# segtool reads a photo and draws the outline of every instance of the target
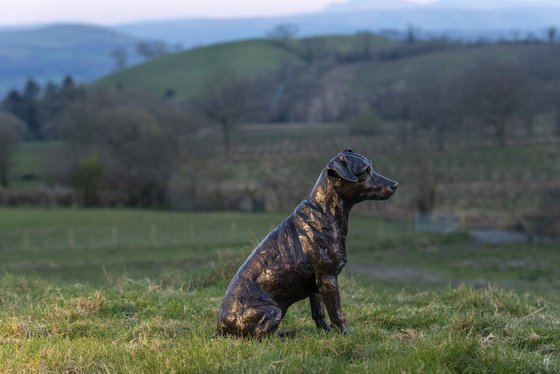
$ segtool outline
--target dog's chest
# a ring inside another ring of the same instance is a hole
[[[324,249],[326,253],[327,257],[326,262],[330,265],[334,266],[338,274],[346,264],[346,230],[336,226],[334,226],[329,229],[325,230],[325,244]]]
[[[321,231],[321,235],[318,236],[315,245],[315,249],[319,255],[317,259],[319,268],[323,270],[337,274],[341,271],[347,261],[346,256],[346,240],[347,230],[336,223],[328,222]]]
[[[338,274],[346,263],[346,248],[345,244],[347,232],[347,219],[344,215],[318,208],[314,206],[306,204],[296,210],[294,217],[295,226],[299,234],[299,239],[304,253],[311,261],[315,271],[321,273]]]

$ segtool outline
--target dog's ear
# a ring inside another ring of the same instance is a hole
[[[350,169],[349,165],[342,152],[339,155],[331,160],[327,166],[329,174],[333,174],[347,181],[353,182],[357,182],[358,179]]]

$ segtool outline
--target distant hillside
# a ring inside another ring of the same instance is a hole
[[[546,61],[555,61],[560,52],[559,48],[544,44],[529,45],[525,44],[514,44],[498,45],[488,45],[468,47],[456,49],[447,49],[394,60],[376,61],[352,65],[340,68],[348,71],[348,83],[350,87],[358,89],[369,90],[373,87],[386,88],[390,86],[399,87],[406,84],[415,77],[424,76],[432,76],[442,80],[455,78],[468,75],[470,70],[485,63],[501,63],[517,65],[521,68],[525,65],[532,65]],[[558,77],[549,77],[546,84],[553,85],[557,81]]]
[[[223,71],[231,71],[243,76],[253,76],[265,71],[278,68],[283,61],[294,61],[298,59],[297,55],[266,40],[252,40],[248,41],[229,43],[199,48],[173,55],[166,56],[125,70],[101,79],[97,84],[108,87],[116,87],[148,90],[158,95],[163,95],[168,89],[182,96],[190,96],[199,91],[212,76]]]
[[[114,68],[115,63],[110,55],[110,51],[119,47],[131,50],[137,41],[134,37],[106,28],[92,26],[68,24],[70,25],[57,25],[32,29],[16,30],[0,30],[0,94],[12,88],[21,88],[27,79],[33,78],[40,82],[51,80],[58,81],[67,74],[72,75],[76,80],[88,82],[107,74]]]
[[[167,90],[171,90],[178,95],[185,97],[191,96],[201,91],[206,83],[214,76],[222,72],[233,72],[240,76],[251,78],[268,71],[272,71],[280,67],[282,63],[303,63],[299,51],[301,47],[301,41],[295,41],[289,49],[273,41],[262,39],[244,41],[219,44],[206,47],[201,47],[173,55],[169,55],[107,76],[96,83],[101,86],[146,90],[158,95],[163,95]],[[344,36],[328,36],[318,38],[327,46],[342,51],[352,47],[356,41],[356,37]],[[376,38],[375,47],[382,48],[389,46],[393,43],[383,38]]]
[[[227,43],[194,49],[141,64],[101,79],[97,84],[103,86],[145,90],[161,96],[168,90],[172,90],[180,96],[187,97],[200,92],[211,77],[222,71],[229,71],[245,77],[253,77],[266,71],[271,71],[277,68],[284,62],[303,62],[298,52],[303,40],[295,41],[291,49],[286,49],[269,40],[251,40],[241,42]],[[465,47],[449,47],[406,56],[378,58],[363,62],[334,65],[324,76],[324,92],[335,91],[345,95],[343,88],[369,91],[405,85],[414,77],[436,75],[442,79],[468,74],[469,70],[484,61],[513,62],[523,66],[540,59],[551,60],[550,54],[558,54],[558,48],[551,49],[547,44],[493,44],[488,45]],[[359,36],[315,37],[332,48],[341,51],[359,47]],[[378,52],[397,50],[408,47],[404,44],[377,37],[374,44]]]

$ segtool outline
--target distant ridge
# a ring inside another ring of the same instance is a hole
[[[560,3],[554,1],[504,0],[439,0],[426,5],[413,4],[406,0],[354,0],[335,4],[320,12],[279,17],[265,17],[225,19],[202,18],[198,19],[157,20],[124,24],[109,28],[82,24],[34,25],[0,28],[0,97],[12,88],[20,88],[29,77],[43,83],[49,80],[59,81],[68,73],[83,82],[90,82],[111,73],[115,68],[115,62],[109,53],[116,48],[125,48],[129,53],[128,66],[140,61],[133,48],[139,40],[159,40],[184,49],[220,43],[266,37],[271,29],[282,23],[289,23],[298,26],[298,37],[326,35],[352,35],[359,31],[371,31],[400,38],[410,25],[421,30],[424,35],[443,36],[473,40],[480,38],[493,39],[525,36],[530,33],[534,37],[544,37],[547,29],[554,26],[560,28]]]
[[[289,23],[298,25],[300,37],[331,34],[352,34],[358,31],[404,30],[411,25],[419,28],[428,33],[444,34],[462,38],[474,39],[479,37],[494,38],[510,34],[514,30],[523,33],[530,32],[534,33],[543,31],[549,26],[560,26],[560,5],[546,1],[535,3],[521,0],[513,1],[511,6],[503,6],[495,0],[490,3],[475,0],[471,2],[464,0],[444,0],[423,6],[413,5],[401,0],[390,6],[381,4],[386,2],[357,0],[353,2],[333,5],[321,12],[280,17],[232,19],[193,19],[155,20],[151,22],[130,23],[116,26],[117,30],[141,38],[153,38],[171,43],[182,43],[184,47],[190,47],[243,39],[264,37],[276,24]]]
[[[0,94],[14,88],[20,89],[28,78],[32,78],[44,84],[48,80],[59,81],[66,75],[71,75],[78,81],[89,82],[111,72],[114,68],[115,64],[110,54],[111,50],[118,48],[132,49],[137,42],[137,38],[109,28],[80,24],[58,24],[34,27],[0,29]]]

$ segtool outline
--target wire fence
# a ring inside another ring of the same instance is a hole
[[[438,213],[438,214],[418,212],[414,214],[414,227],[417,232],[451,233],[468,230],[466,219],[460,217],[454,214]]]
[[[209,225],[204,222],[177,223],[171,224],[140,222],[133,224],[77,224],[7,228],[0,229],[0,251],[37,250],[84,250],[130,248],[162,248],[183,246],[194,247],[212,246],[216,247],[239,246],[245,245],[254,246],[272,230],[278,222],[273,222],[248,225],[232,220]],[[481,242],[497,243],[530,240],[530,236],[523,233],[503,230],[484,230],[471,228],[467,217],[446,213],[416,213],[410,220],[403,222],[396,222],[377,219],[354,221],[350,228],[352,238],[356,240],[371,240],[371,231],[375,233],[375,240],[398,237],[403,234],[412,235],[426,233],[447,234],[464,233]]]
[[[260,230],[258,234],[250,232],[240,232],[237,222],[232,221],[227,224],[223,224],[218,227],[204,227],[195,224],[179,225],[173,225],[149,224],[141,223],[137,225],[69,225],[65,226],[0,229],[0,250],[5,251],[56,249],[65,250],[71,250],[125,248],[158,248],[188,245],[193,246],[215,245],[220,246],[250,244],[257,235],[261,235]]]

